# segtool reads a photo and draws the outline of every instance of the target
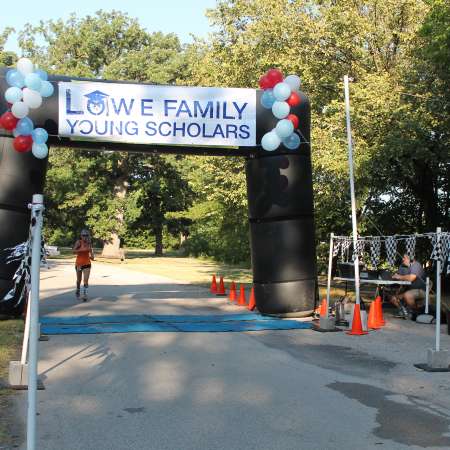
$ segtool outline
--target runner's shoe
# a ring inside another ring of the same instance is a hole
[[[88,290],[85,286],[83,289],[83,295],[82,299],[84,303],[85,302],[87,301]]]
[[[75,294],[78,299],[80,296],[80,289],[76,289],[76,294]]]
[[[401,305],[398,309],[398,310],[394,315],[395,318],[408,319],[409,319],[409,312],[405,306]]]

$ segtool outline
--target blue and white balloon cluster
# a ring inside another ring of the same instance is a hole
[[[300,104],[300,97],[299,93],[300,83],[300,78],[296,75],[290,75],[284,78],[282,72],[276,69],[271,69],[259,79],[259,85],[264,91],[261,97],[261,105],[267,109],[271,109],[275,117],[280,119],[275,128],[264,135],[261,141],[262,148],[267,151],[273,151],[277,149],[281,143],[287,148],[293,150],[298,149],[300,145],[300,136],[294,131],[298,128],[299,122],[298,116],[289,112],[291,107]]]
[[[6,74],[6,81],[10,87],[4,92],[5,100],[11,105],[10,110],[5,115],[9,114],[4,121],[0,122],[8,125],[3,127],[13,132],[15,138],[13,142],[14,148],[20,152],[25,152],[31,149],[32,153],[36,158],[42,159],[48,156],[48,148],[46,143],[48,139],[48,134],[46,130],[42,128],[34,128],[34,124],[28,116],[30,109],[36,109],[40,107],[44,97],[50,97],[53,93],[54,89],[52,84],[48,80],[48,76],[46,72],[40,69],[36,68],[31,60],[27,58],[20,58],[17,63],[17,69],[10,69]],[[10,117],[11,113],[14,118]],[[11,128],[15,123],[15,127]]]

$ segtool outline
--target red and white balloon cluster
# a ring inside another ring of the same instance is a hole
[[[267,109],[271,109],[275,117],[280,119],[275,128],[263,136],[261,143],[264,150],[269,151],[273,151],[277,149],[281,143],[287,148],[293,150],[298,149],[300,145],[300,137],[295,131],[299,125],[299,118],[294,114],[290,114],[290,108],[298,105],[301,101],[299,93],[300,83],[300,78],[296,75],[290,75],[285,78],[282,72],[277,69],[270,69],[259,79],[259,87],[265,91],[261,97],[261,105]]]
[[[9,106],[9,110],[0,116],[0,127],[12,132],[14,136],[13,145],[15,150],[19,152],[27,152],[31,150],[35,157],[41,159],[45,158],[48,154],[48,148],[46,144],[48,138],[48,134],[46,130],[42,128],[34,128],[34,124],[28,116],[30,109],[35,109],[41,106],[43,97],[50,97],[53,93],[54,89],[52,84],[48,80],[48,76],[46,72],[40,69],[35,68],[31,60],[27,58],[20,58],[17,63],[17,69],[10,69],[6,74],[6,81],[10,87],[5,92],[4,96]]]

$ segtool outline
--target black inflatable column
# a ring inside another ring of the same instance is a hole
[[[250,230],[251,250],[256,304],[260,313],[287,316],[305,316],[311,313],[314,307],[317,283],[316,266],[315,235],[313,208],[312,174],[310,154],[310,106],[306,96],[301,93],[301,104],[291,111],[300,118],[299,130],[302,140],[300,148],[296,150],[290,150],[282,146],[274,152],[259,150],[255,157],[247,159],[246,168]],[[270,112],[258,110],[258,139],[277,124],[277,120]]]
[[[0,300],[13,286],[12,278],[19,263],[6,264],[6,258],[9,253],[4,249],[25,241],[28,237],[30,221],[30,211],[27,206],[31,201],[32,195],[43,191],[47,160],[39,160],[30,153],[17,153],[12,146],[13,139],[0,136]],[[5,302],[0,302],[0,314],[20,314],[23,306],[15,307],[16,300]]]

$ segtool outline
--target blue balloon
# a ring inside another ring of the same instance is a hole
[[[301,141],[299,136],[295,133],[293,133],[288,137],[282,140],[284,146],[289,149],[292,150],[298,149]]]
[[[9,69],[6,75],[6,80],[9,86],[14,86],[20,88],[24,87],[25,84],[23,75],[20,72],[15,69]]]
[[[5,99],[7,102],[12,104],[16,102],[21,100],[23,95],[21,89],[17,87],[13,86],[8,88],[5,92]]]
[[[288,99],[291,94],[291,90],[290,85],[284,82],[281,82],[276,84],[273,90],[274,95],[277,100],[279,101],[283,101]]]
[[[272,130],[264,135],[261,141],[262,148],[267,151],[272,151],[276,150],[279,146],[281,142],[281,141],[277,134]]]
[[[25,76],[25,84],[28,88],[39,92],[41,88],[42,82],[42,81],[38,74],[34,73],[30,73]]]
[[[275,130],[278,136],[282,139],[284,139],[290,136],[294,131],[294,126],[292,122],[290,120],[286,119],[281,119],[277,124],[275,128]]]
[[[54,90],[53,85],[48,81],[42,81],[41,84],[40,93],[42,97],[49,97],[53,94]]]
[[[48,138],[48,134],[46,130],[42,128],[37,128],[31,133],[33,141],[33,142],[37,144],[44,144],[47,142]]]
[[[272,89],[268,89],[263,92],[263,93],[261,97],[261,104],[264,108],[269,109],[271,109],[273,105],[276,100],[273,94],[273,90]]]
[[[37,74],[43,82],[48,80],[48,76],[47,72],[41,69],[37,69],[36,71],[35,69],[35,74]]]
[[[33,143],[32,148],[32,153],[35,157],[39,159],[43,159],[47,157],[48,153],[48,148],[46,144],[43,144]]]
[[[290,111],[290,107],[288,103],[283,101],[275,101],[272,107],[272,111],[275,117],[279,119],[283,119],[287,117]]]
[[[17,132],[21,135],[27,136],[32,134],[34,126],[32,120],[27,117],[23,117],[25,118],[20,119],[17,124],[16,127]]]

